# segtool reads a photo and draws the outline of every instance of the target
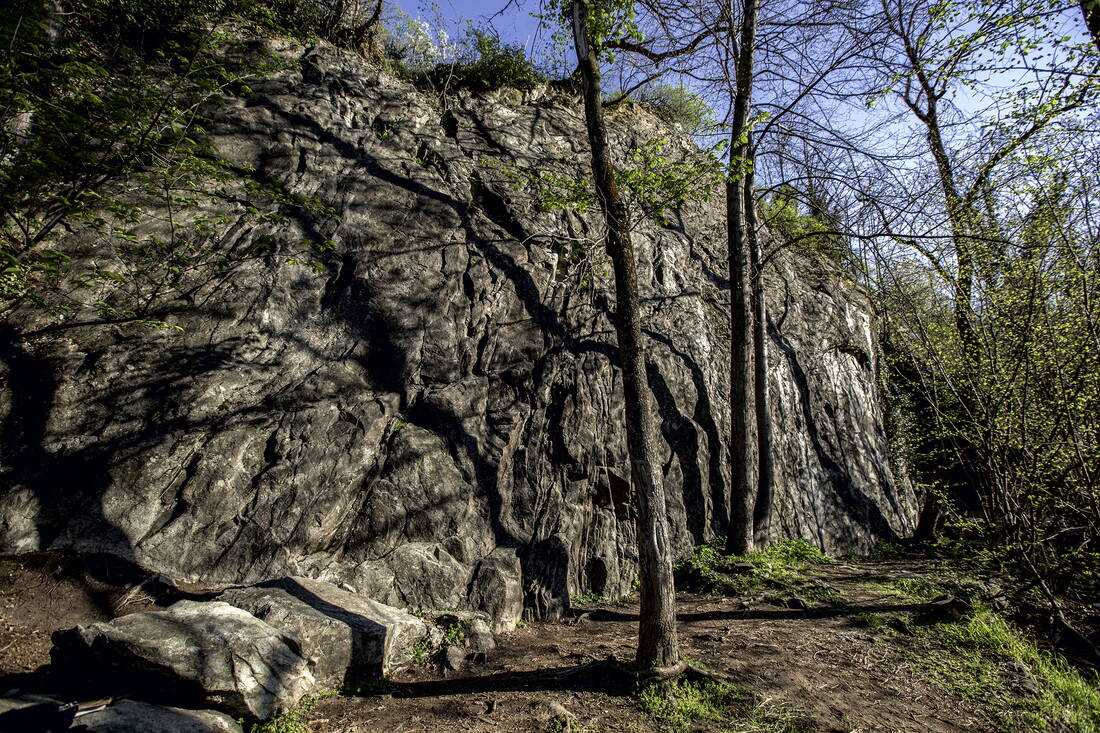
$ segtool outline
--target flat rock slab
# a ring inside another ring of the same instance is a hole
[[[226,590],[219,599],[247,611],[272,626],[301,640],[303,652],[319,685],[338,689],[352,672],[383,675],[410,665],[414,659],[413,646],[430,635],[429,626],[422,620],[404,611],[344,590],[326,582],[298,577],[288,577],[252,586]]]
[[[124,700],[115,702],[102,711],[83,716],[75,722],[86,727],[88,733],[242,733],[242,729],[233,718],[223,713],[209,710],[187,710],[169,707],[163,707],[135,701]]]
[[[82,715],[73,722],[71,711],[67,715],[60,713],[66,704],[59,700],[42,696],[26,696],[17,698],[0,698],[0,731],[39,733],[50,730],[68,730],[71,722],[72,730],[83,730],[89,733],[214,733],[242,733],[242,728],[234,719],[224,713],[208,710],[187,710],[128,700],[116,700],[102,710]]]
[[[52,655],[55,669],[86,675],[88,684],[112,693],[148,690],[151,694],[174,701],[200,701],[234,715],[268,719],[290,708],[316,686],[297,639],[270,626],[248,612],[224,602],[180,601],[164,611],[138,613],[91,625],[55,633]]]

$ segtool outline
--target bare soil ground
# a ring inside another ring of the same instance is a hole
[[[680,640],[683,655],[706,668],[728,675],[773,704],[806,713],[817,730],[857,733],[908,731],[927,733],[994,730],[989,720],[996,714],[928,682],[916,666],[902,634],[856,626],[852,617],[862,612],[904,614],[919,607],[875,592],[865,582],[898,573],[918,575],[924,566],[910,562],[819,565],[811,574],[836,590],[845,601],[842,607],[783,608],[758,598],[743,599],[679,593]],[[485,663],[446,677],[436,668],[411,669],[395,678],[385,697],[335,697],[321,702],[307,719],[316,733],[413,733],[443,731],[561,731],[554,719],[562,707],[575,716],[573,731],[660,731],[662,723],[641,713],[629,682],[600,666],[584,667],[591,660],[631,660],[637,632],[637,605],[588,606],[571,622],[531,624],[501,637]],[[729,722],[695,724],[693,731],[727,730]]]
[[[783,599],[759,595],[737,598],[681,593],[678,597],[682,654],[696,664],[734,678],[773,707],[801,711],[813,722],[809,730],[854,732],[917,731],[924,733],[995,730],[996,713],[927,681],[904,634],[887,627],[860,627],[855,617],[862,612],[901,616],[917,606],[875,590],[866,582],[884,576],[921,575],[931,564],[912,561],[858,562],[819,565],[809,574],[840,594],[844,605],[813,604],[807,609],[782,607]],[[322,700],[303,720],[313,733],[404,733],[448,731],[563,731],[556,719],[565,709],[572,716],[571,731],[660,731],[663,724],[641,711],[632,681],[599,660],[631,661],[637,633],[637,605],[629,603],[582,606],[575,617],[559,623],[533,623],[498,637],[498,649],[459,672],[444,673],[434,663],[400,673],[378,694],[360,697],[342,696]],[[142,610],[156,601],[135,587],[138,581],[47,555],[0,558],[0,695],[13,689],[47,691],[51,631]],[[692,724],[691,731],[727,731],[730,721]]]
[[[50,636],[53,631],[109,619],[144,609],[153,603],[151,596],[131,590],[135,580],[134,572],[109,558],[73,558],[51,553],[33,553],[19,556],[0,556],[0,694],[20,686],[41,686],[42,666],[49,663]]]

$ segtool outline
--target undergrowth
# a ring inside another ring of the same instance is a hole
[[[338,694],[334,691],[328,691],[306,696],[293,708],[266,722],[257,722],[248,727],[241,725],[250,733],[310,733],[308,717],[320,701]]]
[[[1100,733],[1100,679],[1095,674],[1078,670],[1060,656],[1040,649],[1035,642],[990,607],[989,598],[997,593],[996,587],[964,573],[951,572],[942,568],[928,576],[910,577],[881,576],[864,584],[877,592],[922,605],[940,596],[951,595],[972,602],[974,610],[955,622],[941,619],[920,610],[911,613],[909,627],[915,635],[917,647],[912,659],[927,678],[965,698],[987,705],[991,711],[994,724],[1004,731],[1059,729],[1085,733]],[[870,620],[853,617],[855,625]]]
[[[664,730],[675,733],[701,729],[698,724],[710,722],[715,724],[715,729],[728,733],[807,733],[817,730],[816,724],[804,714],[760,698],[747,689],[733,685],[707,680],[695,682],[681,678],[665,688],[655,685],[644,688],[638,695],[638,703],[643,712],[657,720]]]
[[[1049,724],[1080,733],[1100,733],[1100,677],[1077,670],[1061,657],[1042,650],[1032,641],[1002,617],[988,608],[982,607],[958,622],[934,623],[914,626],[919,639],[930,653],[917,654],[918,665],[928,678],[966,698],[986,703],[995,711],[995,721],[1004,731],[1047,730]]]
[[[883,595],[895,597],[914,603],[926,603],[939,596],[950,595],[970,601],[978,605],[989,602],[1005,593],[1001,585],[1003,578],[990,578],[983,575],[979,576],[968,570],[951,569],[941,566],[925,575],[910,575],[904,576],[880,575],[864,583],[865,587],[872,589]]]
[[[785,539],[769,547],[743,556],[724,554],[718,541],[697,546],[692,555],[675,566],[677,586],[682,589],[731,595],[742,595],[769,587],[800,594],[820,601],[836,603],[841,600],[838,594],[827,586],[808,581],[801,576],[810,565],[831,562],[831,557],[802,539]]]
[[[851,616],[850,621],[851,625],[859,627],[874,629],[881,627],[886,623],[885,619],[878,614],[870,612],[861,612]]]
[[[1001,716],[1004,730],[1045,730],[1048,722],[1067,726],[1069,730],[1081,733],[1100,733],[1100,680],[1094,675],[1083,674],[1061,657],[1045,652],[1001,616],[987,609],[980,609],[957,623],[931,624],[923,627],[922,635],[945,650],[946,654],[927,659],[925,669],[931,677],[967,698],[984,700],[1006,710]],[[1035,683],[1032,691],[1012,689],[1004,672],[1030,678]]]
[[[936,577],[885,577],[865,583],[864,585],[884,595],[918,603],[925,603],[947,592],[947,585]]]

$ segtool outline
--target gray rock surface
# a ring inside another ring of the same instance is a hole
[[[461,647],[453,645],[447,645],[442,649],[441,658],[444,667],[450,671],[457,671],[465,665],[466,657],[466,651]]]
[[[310,669],[320,687],[338,689],[353,673],[362,672],[378,675],[388,674],[413,663],[413,646],[429,636],[428,626],[419,618],[400,610],[343,590],[331,584],[305,578],[283,578],[255,586],[229,589],[220,595],[218,599],[247,611],[271,626],[300,640],[303,655],[309,660]]]
[[[128,700],[118,700],[102,711],[83,716],[77,720],[77,725],[85,726],[88,733],[241,733],[242,729],[234,719],[223,713],[207,710],[189,710],[159,706]]]
[[[451,611],[434,615],[433,620],[436,626],[446,634],[452,629],[457,629],[464,645],[470,649],[477,651],[487,652],[495,649],[496,643],[489,620],[482,613],[474,612]]]
[[[56,669],[87,675],[87,683],[112,692],[136,688],[177,702],[198,700],[236,715],[268,719],[292,707],[316,685],[296,638],[286,635],[241,609],[219,601],[206,602],[180,601],[164,611],[135,613],[112,620],[55,633],[52,659]]]
[[[465,639],[467,647],[475,651],[488,652],[496,649],[496,642],[488,624],[482,619],[475,618],[466,623],[464,629]]]
[[[333,240],[319,276],[279,255],[248,260],[217,286],[196,282],[191,310],[168,317],[182,333],[137,326],[84,325],[17,340],[14,335],[57,324],[57,318],[17,311],[0,346],[0,551],[64,548],[120,555],[182,581],[233,584],[291,575],[322,578],[399,608],[482,608],[504,630],[521,615],[557,616],[574,593],[624,594],[635,578],[635,532],[612,321],[613,297],[595,213],[541,212],[539,191],[515,183],[529,169],[575,178],[588,176],[587,146],[579,96],[557,86],[432,98],[344,53],[275,45],[292,67],[251,85],[256,97],[227,103],[211,135],[221,154],[248,175],[334,207],[339,220],[287,206],[285,223],[230,226],[220,246],[245,246],[266,236],[293,252],[305,238]],[[778,486],[772,534],[805,538],[831,552],[862,549],[912,527],[913,493],[892,475],[876,388],[877,357],[871,306],[857,287],[824,262],[788,252],[768,274]],[[725,529],[728,485],[727,316],[722,201],[690,201],[660,226],[639,220],[636,231],[651,383],[658,406],[672,542],[678,555]],[[692,143],[637,107],[627,104],[610,121],[619,158],[650,138],[670,138],[669,159],[695,155]],[[78,231],[50,245],[78,253],[97,240]]]

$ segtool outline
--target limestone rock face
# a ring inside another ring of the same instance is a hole
[[[332,240],[318,274],[273,255],[244,262],[217,286],[199,283],[189,310],[169,317],[183,332],[91,323],[20,338],[57,321],[25,311],[12,314],[0,343],[0,551],[63,548],[120,555],[182,581],[233,584],[294,575],[326,580],[397,607],[485,609],[498,632],[521,615],[554,616],[567,606],[569,593],[624,594],[636,578],[635,526],[613,326],[614,294],[596,212],[545,211],[545,191],[525,177],[528,170],[576,181],[590,172],[582,106],[576,93],[547,85],[526,93],[426,95],[345,53],[273,45],[291,67],[251,85],[256,96],[225,105],[211,134],[218,151],[244,174],[332,207],[339,219],[287,206],[285,223],[228,223],[219,243],[239,248],[268,237],[291,251],[303,240]],[[876,387],[876,348],[870,303],[829,264],[786,253],[769,272],[771,374],[779,480],[772,534],[804,537],[830,552],[861,548],[910,528],[915,513],[911,491],[891,474]],[[723,202],[696,200],[670,213],[660,226],[638,216],[634,236],[639,258],[650,385],[656,395],[672,542],[677,554],[725,530],[728,486],[728,319]],[[621,162],[649,139],[668,138],[664,155],[674,162],[698,155],[693,145],[644,111],[630,105],[611,117],[612,144]],[[76,231],[51,246],[93,254],[94,235]]]
[[[87,684],[96,689],[108,688],[112,692],[135,687],[150,694],[178,700],[200,700],[239,716],[268,719],[292,707],[316,685],[296,639],[272,628],[247,612],[223,602],[180,601],[163,611],[137,613],[55,634],[54,664],[60,669],[85,671]]]
[[[318,685],[328,689],[339,689],[349,674],[358,671],[382,676],[413,663],[415,644],[429,637],[428,626],[422,620],[403,611],[345,591],[331,584],[305,578],[283,578],[254,586],[228,589],[218,599],[247,611],[277,629],[298,638]]]

